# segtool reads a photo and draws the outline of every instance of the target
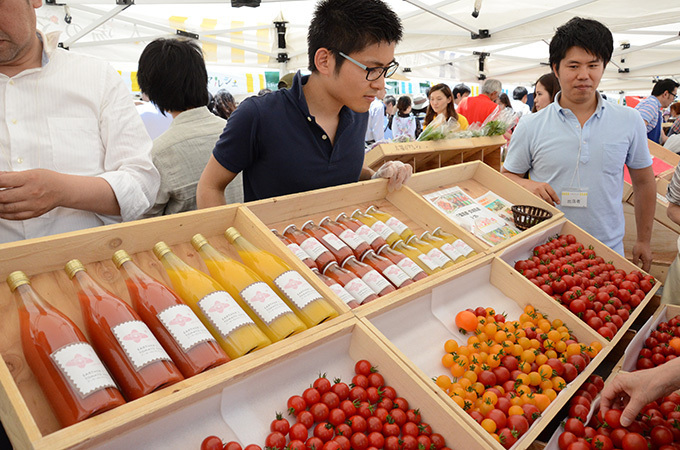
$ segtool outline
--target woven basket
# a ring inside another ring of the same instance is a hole
[[[514,222],[516,227],[521,230],[525,230],[545,220],[549,219],[554,215],[550,212],[538,207],[527,205],[513,205],[512,208]]]

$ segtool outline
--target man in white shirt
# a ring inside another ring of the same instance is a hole
[[[36,15],[34,9],[41,6],[42,0],[3,0],[0,4],[0,106],[0,158],[0,243],[70,231],[138,218],[153,204],[159,183],[159,175],[150,158],[151,141],[135,108],[130,94],[116,71],[105,62],[56,48],[56,35],[45,36],[36,32]]]
[[[531,110],[526,103],[528,98],[528,92],[526,88],[521,86],[517,86],[513,91],[513,98],[511,101],[511,105],[514,111],[521,116],[526,114],[530,114]]]
[[[369,115],[365,140],[368,145],[384,139],[384,128],[385,106],[383,102],[386,92],[385,90],[380,90],[373,101],[370,105],[368,113]]]

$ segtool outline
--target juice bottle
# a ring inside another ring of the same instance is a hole
[[[283,232],[285,237],[298,244],[309,256],[316,264],[321,271],[328,263],[335,261],[334,256],[317,239],[298,229],[294,225],[290,224]]]
[[[336,263],[332,263],[327,266],[324,271],[324,274],[341,284],[350,295],[355,299],[358,304],[363,304],[377,299],[378,295],[365,283],[353,273],[341,267]]]
[[[344,260],[342,267],[353,273],[372,289],[380,297],[396,290],[394,286],[377,271],[370,266],[357,260],[354,256],[353,256]]]
[[[413,280],[400,268],[388,259],[378,255],[372,250],[363,254],[360,262],[362,262],[372,267],[381,274],[397,288],[400,288],[408,285],[413,284]]]
[[[400,239],[391,246],[396,251],[401,253],[408,257],[419,266],[420,266],[423,271],[429,275],[440,271],[441,269],[440,265],[430,259],[430,257],[416,248],[406,244]]]
[[[383,222],[370,215],[362,213],[358,208],[352,213],[351,217],[356,219],[368,226],[375,232],[381,236],[390,246],[400,238],[399,234],[390,228]]]
[[[437,248],[430,244],[421,240],[414,235],[407,241],[407,244],[412,246],[418,249],[422,252],[426,254],[428,257],[442,268],[450,267],[454,265],[453,261],[447,256],[443,253]]]
[[[111,376],[79,328],[65,315],[50,305],[33,290],[28,278],[23,272],[15,271],[8,276],[7,282],[13,294],[18,309],[22,347],[27,362],[38,381],[54,412],[62,426],[67,426],[126,403]]]
[[[139,315],[125,302],[97,284],[88,274],[80,261],[75,258],[66,264],[65,271],[76,287],[84,321],[93,346],[113,375],[127,400],[131,400],[139,398],[149,393],[175,383],[183,379],[179,370],[145,323],[141,321]]]
[[[115,265],[123,274],[134,308],[142,319],[146,323],[182,373],[187,378],[227,362],[229,359],[210,333],[192,310],[172,291],[163,284],[140,269],[124,250],[117,250],[112,258]]]
[[[336,261],[341,264],[349,257],[354,255],[353,250],[334,234],[318,226],[311,220],[304,223],[302,227],[302,231],[315,238],[325,246],[333,255]]]
[[[439,227],[432,231],[433,236],[443,239],[446,242],[450,244],[460,253],[466,258],[468,258],[477,254],[472,247],[466,244],[463,240],[458,238],[454,235],[445,231]]]
[[[282,260],[277,256],[256,247],[247,241],[235,228],[231,227],[225,231],[225,235],[229,241],[237,250],[242,260],[276,291],[279,292],[288,305],[309,328],[339,315],[329,302],[320,295],[301,275],[293,270]]]
[[[218,282],[202,272],[190,266],[172,252],[163,241],[154,244],[153,251],[155,255],[162,263],[170,279],[174,289],[186,304],[190,306],[230,358],[234,359],[266,346],[272,343],[263,332],[255,324],[232,297]]]
[[[355,233],[355,232],[344,225],[336,221],[334,221],[327,216],[320,221],[319,225],[326,230],[333,233],[351,248],[357,258],[360,258],[367,251],[371,249],[370,245],[358,236]]]
[[[400,235],[401,238],[406,241],[411,236],[415,233],[397,218],[387,213],[379,210],[376,206],[372,205],[366,210],[366,214],[370,215],[383,222],[390,228]]]
[[[417,281],[427,277],[427,274],[410,258],[403,254],[392,249],[386,244],[378,250],[378,254],[388,259],[398,266],[415,281]]]
[[[346,304],[351,308],[355,308],[361,304],[340,284],[333,279],[328,276],[321,273],[317,269],[312,271]],[[327,265],[327,270],[331,265],[335,265],[337,268],[337,263]]]
[[[313,271],[317,270],[318,273],[318,268],[316,264],[302,248],[297,244],[289,239],[285,236],[281,235],[276,229],[270,229],[288,248],[292,252]]]
[[[452,245],[440,238],[433,235],[426,231],[421,235],[420,239],[430,244],[439,249],[447,256],[456,263],[460,262],[466,259],[462,254],[455,249]]]
[[[356,236],[363,240],[368,244],[376,251],[387,243],[384,238],[374,231],[368,226],[354,218],[349,217],[344,213],[340,213],[336,219],[337,222],[345,226],[351,230],[354,231]]]
[[[253,270],[221,253],[212,246],[208,242],[202,235],[198,234],[191,239],[191,243],[201,256],[206,264],[212,277],[219,282],[249,315],[273,343],[295,334],[308,329],[288,306]]]

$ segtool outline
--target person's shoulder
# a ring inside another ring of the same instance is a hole
[[[50,56],[50,59],[66,65],[72,70],[76,70],[80,71],[84,68],[92,69],[96,68],[100,70],[105,70],[109,69],[115,71],[108,61],[92,55],[77,53],[60,48],[55,48]]]
[[[625,119],[639,119],[640,117],[639,111],[635,108],[632,108],[628,106],[619,105],[608,101],[604,101],[604,106],[606,111],[609,111],[611,115]]]

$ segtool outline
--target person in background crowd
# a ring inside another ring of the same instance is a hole
[[[142,92],[140,101],[136,101],[135,104],[137,111],[140,116],[151,139],[154,139],[167,130],[173,120],[172,116],[163,114],[154,104],[150,102],[148,96]]]
[[[456,109],[462,100],[467,97],[471,94],[471,90],[466,84],[461,83],[453,87],[452,93]]]
[[[393,138],[392,127],[393,118],[397,112],[396,103],[395,97],[391,95],[386,95],[383,101],[385,108],[384,127],[384,138],[390,140]]]
[[[429,88],[427,93],[419,93],[414,95],[412,101],[412,112],[419,122],[422,129],[422,121],[424,120],[429,103],[428,99],[429,95]]]
[[[513,98],[510,102],[513,110],[520,116],[530,114],[531,110],[527,104],[528,96],[528,92],[526,88],[522,86],[517,86],[513,91]]]
[[[197,203],[200,208],[224,204],[224,189],[239,172],[244,172],[244,199],[250,201],[380,177],[389,179],[388,189],[399,188],[412,172],[411,166],[390,161],[375,172],[364,165],[365,137],[369,108],[376,95],[385,88],[385,79],[396,72],[398,65],[394,59],[394,50],[403,33],[399,17],[381,0],[323,0],[317,4],[308,31],[308,54],[310,75],[303,77],[298,71],[290,89],[282,89],[262,97],[250,97],[243,101],[230,118],[201,177],[197,191]]]
[[[464,98],[459,104],[457,109],[458,113],[464,115],[470,124],[483,124],[485,121],[498,107],[495,101],[502,91],[502,85],[500,81],[493,79],[486,79],[482,85],[481,94],[477,96]]]
[[[678,103],[673,103],[670,107],[671,113],[671,117],[677,117],[674,121],[672,126],[671,126],[666,134],[666,135],[669,140],[671,136],[676,135],[680,135],[680,102],[676,102]]]
[[[293,80],[295,73],[292,73],[292,72],[287,74],[282,77],[281,78],[278,84],[278,89],[290,89],[292,86]]]
[[[379,91],[369,108],[368,114],[369,116],[365,140],[367,145],[370,145],[376,142],[384,139],[384,128],[385,106],[383,102],[386,92],[382,90]]]
[[[208,78],[201,48],[192,40],[160,38],[153,41],[146,46],[139,59],[137,75],[139,85],[157,107],[174,118],[170,128],[153,142],[152,157],[161,177],[160,188],[154,205],[144,216],[150,217],[177,213],[196,209],[196,187],[201,174],[227,121],[210,113],[207,107],[209,96],[207,86]],[[242,202],[242,191],[231,192],[237,188],[234,182],[229,189],[230,202]]]
[[[540,77],[535,84],[534,99],[534,104],[532,110],[534,113],[543,109],[553,102],[557,94],[560,90],[560,85],[558,80],[554,73],[551,72]]]
[[[680,118],[680,102],[675,102],[670,105],[669,109],[670,113],[669,120],[674,122],[678,119]]]
[[[430,88],[429,97],[429,108],[428,106],[424,122],[424,126],[426,126],[438,116],[443,115],[444,122],[451,118],[456,119],[462,131],[468,128],[468,121],[463,115],[456,112],[452,91],[445,83],[435,85]]]
[[[640,102],[635,108],[640,114],[646,126],[648,140],[649,139],[659,144],[663,145],[666,141],[667,137],[662,128],[663,119],[661,110],[666,108],[672,104],[676,97],[679,84],[675,81],[671,79],[664,79],[656,82],[652,90],[651,95]]]
[[[221,89],[214,95],[214,104],[212,108],[212,113],[219,117],[227,120],[236,108],[237,106],[235,100],[233,96],[230,92],[225,89]]]
[[[403,136],[410,138],[411,140],[415,140],[422,130],[419,121],[412,113],[412,102],[409,96],[404,95],[399,98],[396,105],[397,107],[397,114],[393,119],[392,126],[393,134],[393,138],[397,139]]]
[[[513,110],[511,102],[507,94],[503,93],[501,93],[498,97],[496,101],[496,103],[502,107],[504,109],[508,109]]]
[[[601,100],[597,89],[613,50],[613,36],[604,25],[597,21],[575,17],[557,29],[549,47],[551,67],[558,79],[561,89],[554,101],[538,113],[524,117],[519,122],[512,137],[502,172],[511,179],[551,204],[556,204],[567,218],[622,255],[625,227],[622,204],[624,166],[628,167],[633,186],[637,235],[637,239],[632,251],[634,264],[642,263],[643,270],[647,271],[651,264],[650,242],[654,217],[656,186],[643,123],[639,115],[632,109]],[[523,177],[528,173],[529,179]]]
[[[264,88],[259,90],[257,96],[263,96],[272,92],[272,90],[267,88]]]
[[[36,9],[42,5],[42,0],[3,0],[0,6],[0,123],[12,125],[0,127],[0,227],[0,242],[7,242],[71,231],[139,218],[152,204],[158,190],[159,176],[150,156],[151,142],[128,90],[120,76],[107,62],[57,48],[58,34],[45,35],[36,30]]]

